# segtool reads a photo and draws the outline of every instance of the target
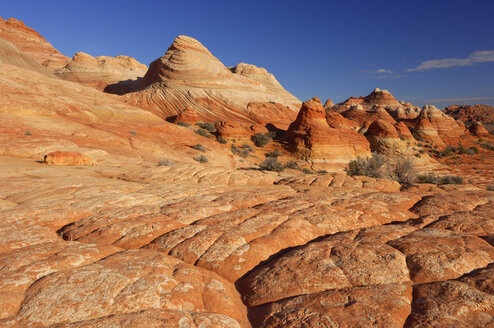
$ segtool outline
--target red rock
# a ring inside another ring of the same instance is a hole
[[[173,124],[174,123],[181,122],[192,124],[196,124],[195,123],[200,121],[200,118],[195,109],[191,107],[186,107],[188,108],[183,109],[179,114],[172,119]]]
[[[457,120],[475,122],[490,123],[494,123],[494,107],[485,105],[478,104],[476,105],[453,105],[449,106],[444,109],[444,113],[449,115]]]
[[[490,135],[488,131],[483,127],[482,123],[478,122],[474,122],[469,128],[470,133],[478,137],[487,137]]]
[[[267,134],[269,131],[264,127],[258,124],[247,125],[239,123],[232,121],[223,121],[216,124],[215,125],[218,135],[224,138],[234,138],[238,137],[243,138],[249,138],[257,133],[262,133]]]
[[[56,74],[64,79],[75,82],[101,90],[104,90],[111,93],[123,94],[129,91],[138,80],[143,77],[147,70],[146,66],[140,63],[131,57],[123,56],[110,57],[106,56],[92,57],[91,55],[81,52],[77,52],[73,57],[63,68],[57,70]]]
[[[332,100],[331,99],[327,99],[323,107],[326,109],[329,109],[334,106],[334,104]]]
[[[69,58],[60,53],[37,32],[31,28],[27,27],[23,22],[14,18],[10,18],[6,20],[0,19],[0,38],[13,44],[21,51],[34,59],[40,64],[50,69],[55,69],[64,66]]]
[[[44,158],[44,162],[51,165],[94,165],[93,160],[87,156],[83,154],[74,152],[67,152],[58,151],[47,154]]]
[[[195,108],[199,115],[208,121],[227,120],[232,120],[251,124],[255,122],[262,124],[273,118],[268,109],[261,110],[254,108],[248,109],[248,105],[252,103],[276,105],[275,108],[287,112],[284,116],[289,120],[294,118],[296,109],[300,106],[299,100],[285,90],[272,75],[263,68],[241,63],[230,69],[226,67],[215,57],[199,41],[183,35],[177,37],[164,55],[150,64],[148,72],[135,88],[133,92],[125,97],[130,103],[164,117],[176,115],[184,108],[189,106]],[[262,117],[268,115],[267,119]]]
[[[290,126],[287,131],[285,136],[289,146],[289,150],[300,156],[306,157],[315,162],[324,163],[332,163],[336,162],[345,163],[356,157],[369,154],[368,142],[364,139],[366,138],[349,129],[345,129],[331,128],[327,123],[325,110],[320,102],[316,97],[311,100],[304,102],[300,111],[296,119]]]
[[[390,106],[391,105],[397,106],[401,105],[388,90],[380,90],[379,88],[375,88],[368,96],[364,97],[364,104],[369,105],[367,106],[378,105],[382,105],[380,106],[386,105]]]

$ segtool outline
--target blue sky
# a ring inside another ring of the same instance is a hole
[[[62,1],[14,0],[0,2],[0,17],[15,17],[38,31],[62,53],[70,57],[79,50],[94,55],[129,55],[146,64],[162,55],[177,35],[184,34],[196,38],[228,67],[242,61],[264,67],[276,76],[286,89],[302,100],[315,96],[340,102],[351,96],[367,95],[375,87],[391,91],[396,98],[420,105],[428,103],[440,106],[455,103],[494,105],[494,1],[421,0],[327,1],[274,0],[253,1],[187,1],[183,0],[139,1]]]

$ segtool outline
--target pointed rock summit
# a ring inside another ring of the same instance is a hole
[[[315,97],[310,100],[304,102],[295,121],[289,127],[286,133],[286,139],[288,143],[289,150],[310,160],[314,163],[346,163],[350,160],[363,155],[370,155],[369,144],[365,137],[350,129],[348,127],[336,128],[331,127],[326,119],[326,112],[319,98]]]
[[[489,133],[480,122],[474,122],[469,128],[470,133],[478,137],[488,137],[489,135]]]
[[[183,107],[194,107],[200,116],[210,121],[223,120],[235,120],[251,124],[255,122],[265,124],[264,116],[270,117],[270,111],[284,108],[283,112],[277,114],[279,124],[287,126],[296,117],[296,111],[300,105],[300,101],[284,89],[272,74],[268,73],[266,69],[247,64],[241,63],[229,69],[214,56],[199,41],[187,36],[180,35],[174,41],[165,54],[150,64],[148,71],[133,92],[128,95],[129,102],[157,114],[162,117],[176,116]],[[251,103],[265,104],[258,107],[254,116],[247,109]]]

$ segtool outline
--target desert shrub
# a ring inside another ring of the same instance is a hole
[[[475,153],[475,151],[469,148],[470,149],[466,149],[465,153],[469,155],[474,155]]]
[[[251,146],[248,144],[244,144],[239,147],[243,149],[249,149],[247,150],[253,151],[252,146]]]
[[[31,136],[32,135],[30,131],[26,131],[25,130],[24,135],[28,136]]]
[[[449,175],[448,175],[440,178],[439,184],[443,185],[446,184],[463,184],[463,178],[459,176]]]
[[[314,174],[314,171],[311,170],[307,168],[303,168],[302,171],[303,173],[308,174]]]
[[[239,154],[240,150],[239,149],[236,145],[232,144],[231,146],[231,150],[233,154]]]
[[[205,130],[211,133],[216,131],[216,129],[213,123],[207,122],[199,122],[195,124]]]
[[[278,157],[282,155],[276,148],[275,150],[274,150],[270,152],[265,154],[265,157]]]
[[[209,138],[210,138],[210,134],[204,129],[200,128],[196,130],[195,129],[195,133],[196,133],[204,137]]]
[[[413,158],[403,157],[396,157],[392,162],[388,163],[387,168],[387,173],[388,177],[394,180],[403,185],[407,185],[411,184],[415,181],[417,174],[414,164]]]
[[[485,149],[487,149],[493,151],[494,151],[494,145],[493,145],[489,143],[481,143],[480,146],[481,147]]]
[[[196,144],[191,147],[191,148],[204,152],[206,152],[206,148],[201,144]]]
[[[479,154],[479,148],[475,146],[473,146],[469,148],[474,154]]]
[[[250,154],[251,150],[247,149],[243,149],[237,154],[240,154],[238,155],[242,157],[246,157],[250,156]]]
[[[387,161],[383,155],[377,153],[373,153],[371,157],[367,158],[363,158],[359,157],[355,160],[350,161],[347,168],[345,170],[348,176],[366,176],[376,178],[382,178],[385,176],[384,167]]]
[[[443,157],[450,156],[453,152],[453,148],[449,146],[445,148],[444,148],[441,154],[442,154]]]
[[[425,145],[422,143],[418,143],[417,145],[418,147],[422,147]]]
[[[270,142],[271,138],[270,139],[269,135],[261,133],[256,133],[252,138],[252,139],[254,143],[257,147],[262,147],[266,145]]]
[[[294,161],[289,161],[284,164],[284,167],[288,169],[300,169],[300,168],[296,162]]]
[[[227,142],[227,140],[222,137],[217,137],[217,141],[222,144],[226,144]]]
[[[201,163],[207,163],[208,161],[207,157],[203,155],[199,155],[201,156],[197,156],[193,157],[193,159]]]
[[[267,170],[272,171],[281,172],[284,170],[284,166],[280,163],[278,161],[276,157],[267,157],[260,165],[260,169],[263,170]]]
[[[423,175],[418,175],[416,180],[418,183],[422,183],[437,184],[435,185],[439,184],[440,180],[440,178],[435,175],[431,173]]]
[[[490,185],[485,188],[489,191],[494,191],[494,184],[492,185]]]
[[[191,125],[191,124],[184,122],[180,121],[176,123],[177,125],[185,127],[190,127]]]
[[[172,160],[168,159],[160,159],[158,162],[158,166],[173,166],[174,164],[174,162]]]
[[[456,148],[456,152],[459,154],[463,154],[467,153],[467,150],[461,145]]]
[[[129,132],[131,133],[131,134],[135,136],[137,136],[138,135],[136,131],[133,130]]]
[[[324,174],[328,173],[326,170],[322,169],[323,170],[318,170],[317,173],[320,174]]]

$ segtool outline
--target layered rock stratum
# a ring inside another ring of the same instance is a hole
[[[165,54],[150,64],[147,73],[135,88],[135,92],[128,95],[128,102],[132,104],[150,111],[164,118],[178,114],[184,108],[192,106],[203,120],[213,122],[217,120],[236,120],[242,122],[254,122],[265,124],[277,117],[277,124],[286,125],[293,120],[300,105],[300,101],[284,89],[273,75],[269,73],[263,68],[241,63],[229,69],[225,66],[205,47],[198,41],[190,37],[180,35],[174,41]]]

